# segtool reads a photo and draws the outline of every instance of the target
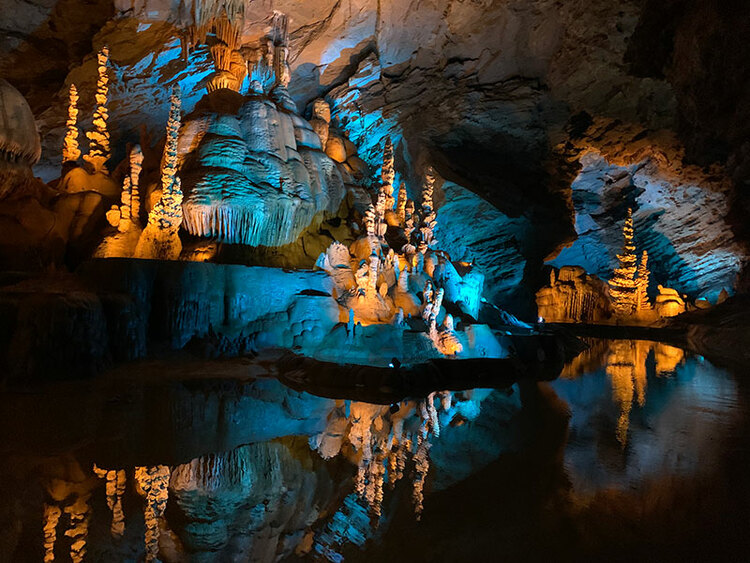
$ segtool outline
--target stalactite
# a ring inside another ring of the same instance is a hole
[[[62,157],[63,163],[68,162],[76,162],[82,154],[78,144],[79,132],[77,125],[77,119],[78,113],[77,104],[79,97],[75,84],[71,84],[69,90],[68,117],[66,123],[66,134],[64,140],[62,152]]]
[[[635,279],[637,259],[633,242],[634,229],[633,228],[632,209],[628,209],[626,220],[623,229],[624,244],[622,254],[616,255],[621,266],[615,269],[613,278],[609,281],[610,295],[614,309],[617,313],[627,315],[632,314],[636,307],[636,300],[637,283]]]
[[[87,132],[86,135],[89,140],[89,152],[83,159],[91,164],[95,172],[107,173],[106,162],[111,158],[110,137],[107,127],[108,113],[107,103],[109,79],[107,73],[107,66],[109,58],[109,50],[106,46],[97,54],[98,66],[98,73],[97,88],[95,96],[96,105],[93,117],[94,131]]]
[[[162,516],[166,507],[168,499],[168,489],[170,474],[170,467],[161,465],[152,467],[135,467],[135,479],[141,495],[145,497],[144,518],[146,529],[145,538],[146,562],[158,561],[159,545],[159,520]]]
[[[193,2],[193,25],[189,31],[190,40],[194,44],[205,43],[208,34],[218,21],[224,19],[229,26],[236,30],[241,31],[244,26],[245,10],[246,0],[201,0]],[[226,37],[226,31],[216,31],[220,33]]]

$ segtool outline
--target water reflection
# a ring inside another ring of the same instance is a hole
[[[741,403],[736,383],[728,373],[675,347],[653,342],[590,340],[588,349],[564,367],[558,379],[549,383],[524,381],[502,390],[437,391],[426,397],[383,406],[352,400],[323,399],[289,389],[274,380],[250,380],[229,396],[226,388],[183,387],[158,405],[180,421],[165,434],[165,449],[193,434],[201,448],[212,419],[214,436],[240,436],[236,445],[170,463],[157,463],[173,455],[153,456],[151,447],[131,447],[133,439],[106,432],[89,446],[75,446],[63,454],[9,452],[0,468],[0,482],[24,484],[2,489],[0,521],[20,521],[21,531],[4,538],[0,549],[14,560],[210,560],[267,561],[299,558],[324,561],[378,560],[425,549],[425,542],[441,547],[433,558],[440,560],[456,559],[448,534],[435,532],[458,505],[481,503],[490,468],[497,476],[488,477],[507,505],[508,518],[526,504],[561,502],[579,512],[605,491],[633,492],[652,485],[653,479],[693,477],[712,468],[721,455],[723,439],[737,423]],[[523,483],[539,449],[549,460],[560,458],[566,479],[546,488],[535,482],[527,499]],[[548,418],[565,427],[559,438],[540,438],[540,429]],[[209,416],[214,390],[221,398],[221,416]],[[236,425],[252,427],[250,435],[237,434]],[[409,547],[399,543],[399,533],[408,537]],[[36,486],[42,492],[37,503],[32,492]],[[110,444],[129,444],[126,452]],[[35,477],[19,481],[19,473]],[[478,509],[475,518],[489,518]],[[129,406],[141,415],[141,406]]]

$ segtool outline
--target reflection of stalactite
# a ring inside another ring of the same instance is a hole
[[[156,466],[154,467],[135,467],[135,478],[140,494],[145,497],[144,518],[146,529],[145,537],[146,561],[157,561],[159,546],[159,520],[162,516],[168,502],[168,488],[171,469],[167,466]]]
[[[93,470],[98,477],[106,480],[105,492],[108,506],[112,513],[111,535],[116,538],[121,538],[125,530],[125,524],[124,515],[122,507],[122,498],[125,492],[126,484],[126,474],[124,470],[112,470],[100,469],[94,464]]]
[[[50,505],[45,503],[44,508],[44,523],[43,527],[44,543],[44,562],[49,562],[54,561],[54,546],[56,539],[56,529],[62,512],[58,506]]]
[[[72,540],[70,548],[70,558],[73,563],[79,563],[84,560],[87,552],[88,527],[90,514],[90,508],[88,504],[88,496],[78,496],[74,503],[65,507],[64,512],[69,515],[70,523],[68,528],[64,534]]]

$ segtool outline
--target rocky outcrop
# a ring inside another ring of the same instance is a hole
[[[616,256],[622,244],[621,228],[627,209],[632,206],[637,249],[648,251],[651,282],[650,294],[655,295],[657,283],[673,288],[694,298],[704,296],[714,301],[723,289],[730,291],[735,288],[738,275],[747,259],[746,249],[735,237],[727,219],[731,200],[731,185],[720,169],[705,170],[685,163],[684,149],[674,136],[666,132],[650,133],[642,129],[605,120],[596,120],[579,139],[567,143],[567,150],[572,151],[584,166],[572,186],[578,239],[548,263],[555,266],[576,265],[603,279],[610,279],[617,264]]]
[[[277,246],[293,242],[318,213],[331,215],[335,214],[345,194],[342,179],[334,162],[322,152],[319,138],[308,123],[297,115],[277,106],[270,98],[256,96],[246,100],[239,98],[231,101],[240,104],[235,114],[230,108],[213,112],[206,107],[220,105],[221,101],[206,100],[203,106],[186,119],[180,142],[183,164],[181,172],[184,193],[184,226],[188,232],[199,236],[214,237],[221,241],[256,246]]]

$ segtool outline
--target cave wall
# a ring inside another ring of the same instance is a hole
[[[540,276],[542,262],[584,233],[576,231],[573,183],[580,170],[580,156],[565,149],[566,142],[583,138],[592,118],[635,124],[647,131],[673,129],[684,148],[684,163],[706,165],[718,159],[733,182],[713,216],[712,229],[733,230],[740,243],[747,238],[742,218],[748,163],[746,48],[742,42],[750,17],[747,4],[737,1],[718,3],[707,0],[633,1],[577,0],[561,4],[548,0],[496,2],[443,1],[411,5],[392,0],[323,0],[302,3],[285,0],[273,3],[273,9],[289,14],[292,80],[288,88],[301,110],[316,96],[325,95],[332,104],[334,119],[358,146],[359,154],[378,170],[385,135],[393,137],[397,164],[412,196],[418,196],[419,175],[427,163],[433,164],[443,178],[477,194],[507,218],[534,226],[525,230],[524,281],[530,288],[543,282]],[[203,95],[205,79],[212,67],[207,49],[198,45],[185,61],[181,31],[191,18],[168,0],[85,4],[36,0],[11,0],[19,15],[3,23],[7,38],[0,49],[0,68],[32,102],[44,142],[42,159],[35,172],[49,181],[57,175],[68,84],[74,81],[80,89],[82,116],[88,115],[93,104],[95,52],[104,44],[110,45],[113,75],[110,108],[115,160],[123,156],[124,141],[138,141],[156,153],[167,110],[169,86],[181,84],[187,113]],[[273,11],[265,6],[249,5],[242,39],[253,42],[267,32]],[[493,256],[514,243],[511,236],[497,236],[497,243],[485,248]],[[732,246],[731,271],[745,261],[741,251]],[[700,292],[706,283],[687,290]],[[455,246],[475,243],[456,241]]]

